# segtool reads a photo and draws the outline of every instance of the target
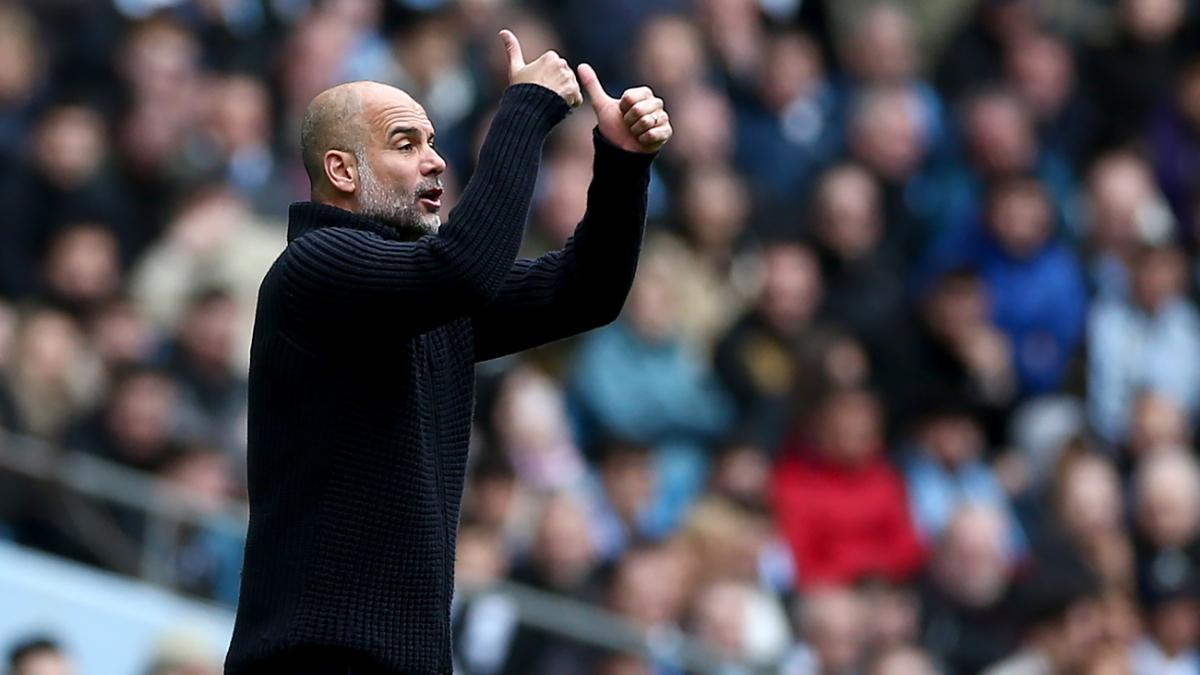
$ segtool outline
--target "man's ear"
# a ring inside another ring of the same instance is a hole
[[[352,193],[356,191],[358,181],[357,158],[351,153],[338,150],[327,150],[323,157],[324,167],[326,177],[333,189],[339,192]]]

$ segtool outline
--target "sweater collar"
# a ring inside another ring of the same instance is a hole
[[[407,240],[406,236],[398,230],[356,213],[335,206],[314,202],[295,202],[290,205],[287,233],[288,243],[316,229],[327,227],[342,227],[375,232],[385,239],[396,240]]]

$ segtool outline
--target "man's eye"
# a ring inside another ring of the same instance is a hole
[[[411,151],[413,147],[410,143],[405,145],[399,146],[399,150],[403,152]]]

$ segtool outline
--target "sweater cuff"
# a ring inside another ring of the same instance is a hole
[[[593,129],[593,139],[595,150],[595,164],[597,169],[603,166],[628,175],[640,175],[648,171],[651,164],[658,154],[658,150],[652,153],[632,152],[619,147],[604,137],[597,125]]]
[[[506,88],[502,96],[496,114],[510,108],[512,113],[531,117],[539,121],[539,127],[547,132],[570,113],[571,108],[562,97],[552,90],[541,85],[530,83],[519,83]]]

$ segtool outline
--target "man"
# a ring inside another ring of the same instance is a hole
[[[456,536],[473,404],[473,363],[509,354],[609,323],[618,315],[632,281],[643,231],[649,164],[672,133],[662,102],[647,88],[628,89],[619,100],[608,97],[589,65],[578,69],[597,116],[594,171],[586,215],[565,247],[534,260],[516,260],[546,134],[582,99],[578,82],[564,60],[551,51],[526,65],[516,36],[501,31],[509,59],[509,82],[460,203],[442,228],[440,175],[446,165],[434,148],[434,130],[422,107],[401,91],[377,83],[357,82],[333,87],[312,100],[302,127],[302,150],[312,185],[312,202],[292,205],[285,249],[260,287],[251,357],[248,446],[250,519],[237,621],[226,665],[227,674],[452,673],[449,620]]]

